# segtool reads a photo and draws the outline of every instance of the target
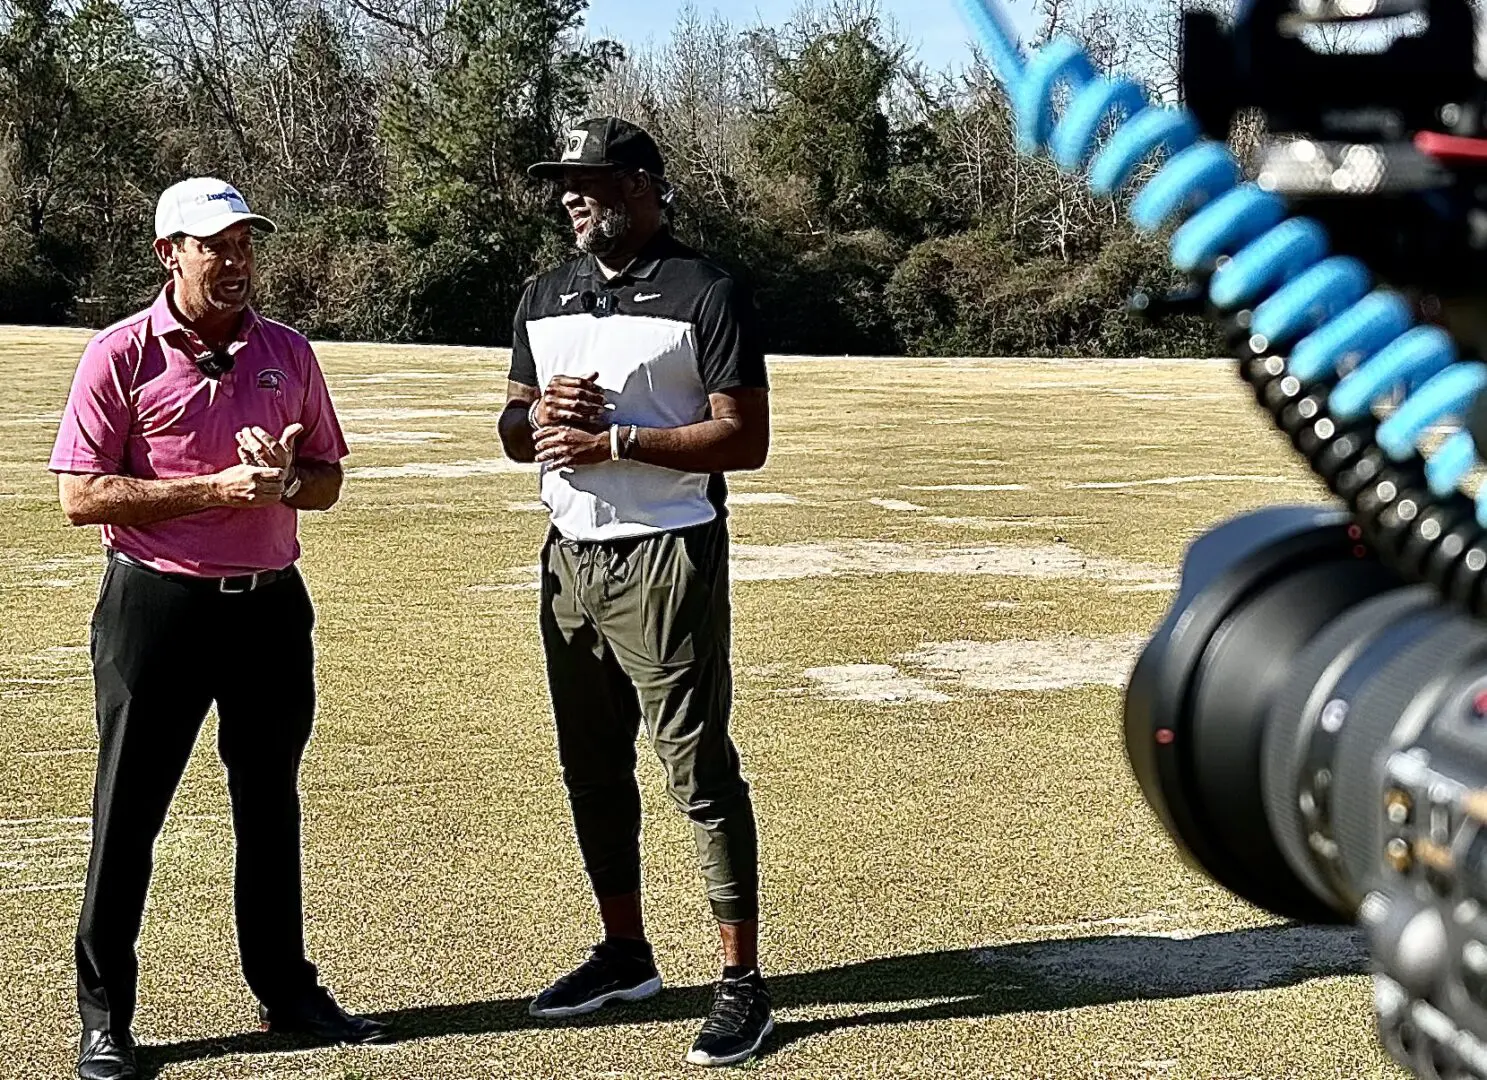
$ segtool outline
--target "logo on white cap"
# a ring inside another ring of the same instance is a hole
[[[234,189],[229,187],[226,191],[206,193],[197,197],[198,203],[209,204],[216,201],[226,202],[232,209],[242,213],[250,213],[249,209],[241,194]]]
[[[166,190],[158,201],[156,215],[156,238],[167,238],[182,234],[203,238],[215,235],[244,220],[271,233],[277,228],[272,221],[252,212],[243,196],[230,184],[216,178],[198,177],[179,182]]]

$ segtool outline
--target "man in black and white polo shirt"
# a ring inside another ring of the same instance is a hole
[[[665,220],[672,194],[658,147],[646,132],[621,119],[600,117],[569,131],[561,160],[532,166],[532,175],[558,182],[582,254],[529,283],[516,315],[507,408],[499,421],[502,443],[511,459],[541,464],[541,493],[553,522],[542,555],[541,624],[560,760],[581,853],[596,896],[606,936],[583,964],[537,996],[532,1015],[559,1019],[592,1011],[609,1001],[649,998],[662,986],[641,917],[640,812],[635,746],[641,720],[665,768],[670,794],[693,822],[702,874],[721,934],[724,966],[712,1010],[686,1060],[703,1065],[734,1064],[753,1056],[774,1025],[757,958],[757,834],[749,791],[728,729],[732,692],[725,472],[761,468],[769,449],[769,406],[763,348],[739,283],[671,236]]]

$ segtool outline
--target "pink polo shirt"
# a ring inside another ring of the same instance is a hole
[[[150,308],[97,334],[86,347],[77,370],[48,468],[57,473],[116,474],[145,479],[168,479],[216,473],[239,463],[235,433],[254,424],[278,437],[291,422],[305,425],[294,452],[303,459],[334,464],[349,453],[319,365],[309,342],[296,331],[247,310],[237,339],[228,347],[235,367],[216,381],[199,372],[192,357],[210,354],[199,337],[179,321],[168,302],[169,284]],[[102,527],[102,543],[161,571],[209,577],[230,576],[287,567],[300,556],[295,509],[282,504],[251,508],[213,508],[145,527]]]

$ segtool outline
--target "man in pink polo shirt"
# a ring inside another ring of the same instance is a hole
[[[343,1043],[385,1040],[383,1026],[342,1011],[305,955],[301,891],[298,769],[311,732],[315,703],[311,601],[298,569],[297,512],[329,509],[339,498],[346,445],[317,359],[305,337],[252,311],[253,229],[275,229],[223,181],[199,177],[168,188],[157,205],[155,252],[171,277],[151,307],[95,336],[82,355],[50,462],[65,513],[73,525],[101,525],[107,563],[90,631],[100,745],[94,793],[92,847],[75,949],[82,1023],[78,1076],[84,1080],[131,1080],[138,1075],[131,1028],[136,1002],[136,954],[155,842],[205,716],[216,702],[236,838],[235,901],[241,962],[266,1027]],[[244,642],[264,662],[242,667]]]

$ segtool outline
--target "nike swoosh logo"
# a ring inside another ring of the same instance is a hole
[[[577,292],[560,294],[561,304],[566,305],[579,295]]]
[[[642,303],[659,298],[662,295],[658,293],[636,293],[633,298],[635,302]]]

